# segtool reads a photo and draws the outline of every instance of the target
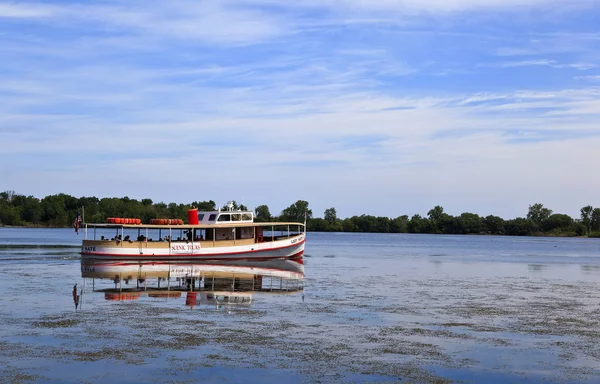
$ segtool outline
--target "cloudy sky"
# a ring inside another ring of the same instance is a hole
[[[507,218],[525,215],[529,204],[540,202],[557,212],[578,216],[581,205],[600,205],[600,0],[323,0],[105,1],[0,1],[0,189],[39,197],[62,192],[77,196],[148,198],[158,201],[183,203],[212,199],[221,205],[232,198],[251,207],[266,203],[275,214],[299,199],[307,200],[317,217],[328,207],[336,207],[340,217],[364,214],[390,216],[424,214],[435,205],[442,205],[448,213],[495,214]]]

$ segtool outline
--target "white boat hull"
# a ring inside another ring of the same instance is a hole
[[[260,243],[254,243],[245,245],[202,247],[200,243],[173,242],[167,245],[163,244],[153,247],[151,243],[136,242],[125,247],[117,244],[113,241],[87,243],[83,242],[81,255],[85,257],[95,257],[106,259],[151,260],[155,259],[166,260],[217,260],[266,259],[293,258],[303,256],[305,244],[305,234],[297,236],[280,240]]]

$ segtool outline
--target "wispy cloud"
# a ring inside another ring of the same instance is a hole
[[[597,67],[597,64],[587,63],[576,63],[560,64],[553,60],[527,60],[523,61],[506,62],[499,64],[505,68],[515,67],[536,66],[545,66],[555,68],[569,68],[579,70],[587,70],[592,69]]]
[[[556,1],[551,11],[542,0],[475,1],[311,1],[290,3],[267,0],[227,1],[213,3],[152,1],[127,3],[112,1],[90,4],[57,1],[0,3],[0,165],[0,186],[39,196],[58,192],[103,196],[124,195],[182,202],[205,198],[226,200],[244,195],[249,206],[268,203],[276,212],[299,198],[308,199],[316,212],[335,205],[341,215],[367,213],[388,215],[423,212],[435,204],[444,204],[449,211],[465,210],[514,216],[531,203],[519,191],[542,198],[556,210],[579,209],[564,202],[575,199],[579,205],[591,203],[600,181],[588,178],[588,187],[571,200],[563,197],[597,156],[600,91],[595,85],[600,38],[585,31],[589,10],[597,10],[598,1]],[[541,23],[523,12],[524,7],[542,14],[561,11],[564,17]],[[382,202],[380,211],[368,201]],[[495,213],[488,210],[502,200]],[[469,26],[461,22],[468,12]],[[548,178],[549,169],[560,177]]]

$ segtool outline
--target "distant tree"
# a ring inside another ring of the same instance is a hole
[[[427,231],[433,233],[441,233],[442,231],[440,227],[442,226],[442,221],[448,217],[444,212],[444,210],[442,206],[437,205],[428,212],[429,224],[430,229]]]
[[[444,210],[442,206],[436,205],[438,206],[436,206],[430,210],[429,209],[428,215],[429,219],[433,221],[437,221],[441,219],[442,218],[444,214]]]
[[[23,220],[30,223],[34,224],[38,224],[41,222],[43,211],[42,206],[40,200],[32,196],[28,196],[23,203],[22,208],[23,206],[22,216]]]
[[[238,208],[241,211],[248,211],[247,205],[246,207],[244,204],[240,204]]]
[[[257,223],[258,222],[267,222],[272,221],[272,217],[268,206],[266,205],[260,205],[255,208],[255,214]]]
[[[357,227],[359,232],[372,233],[376,233],[378,230],[378,221],[376,217],[369,215],[364,215],[359,216],[353,216],[351,219]]]
[[[342,230],[345,232],[358,232],[358,227],[351,218],[347,218],[342,221]]]
[[[543,226],[544,221],[548,219],[552,213],[552,210],[544,207],[543,204],[537,203],[536,204],[530,205],[528,210],[527,219],[531,220],[541,229]]]
[[[574,223],[573,219],[569,216],[565,214],[552,214],[544,221],[543,228],[544,232],[549,232],[559,230],[563,231],[568,230],[572,227]]]
[[[492,215],[488,215],[490,216],[485,217],[484,222],[485,231],[490,234],[495,235],[503,235],[505,230],[504,227],[504,222],[505,222],[502,218]]]
[[[581,208],[580,212],[581,214],[582,223],[584,224],[586,228],[588,233],[590,232],[591,228],[591,223],[592,213],[594,209],[591,205],[589,205]]]
[[[428,233],[430,228],[431,227],[428,219],[424,218],[417,214],[416,214],[411,217],[411,218],[408,224],[408,232],[411,233]]]
[[[326,209],[324,213],[324,220],[328,222],[331,225],[335,224],[337,221],[337,213],[335,208],[333,207]]]
[[[305,217],[312,218],[312,211],[309,207],[309,202],[302,200],[298,200],[297,202],[291,205],[282,211],[280,219],[284,221],[304,222]]]
[[[52,195],[44,197],[41,202],[42,210],[42,220],[48,224],[54,226],[69,226],[68,217],[64,200],[64,195],[61,194],[57,195]]]
[[[390,228],[390,232],[395,233],[407,233],[408,231],[408,226],[409,220],[407,215],[403,215],[396,218],[391,221]]]
[[[213,200],[208,200],[210,201],[202,201],[200,202],[196,201],[191,204],[192,206],[196,208],[200,211],[217,211],[216,204]]]
[[[5,206],[0,211],[0,222],[4,225],[14,226],[18,226],[22,224],[21,219],[21,207]]]
[[[462,234],[479,234],[483,232],[483,219],[479,215],[471,213],[466,212],[461,214],[460,219],[462,226]]]
[[[590,223],[590,227],[592,231],[600,231],[600,208],[596,208],[592,211]]]
[[[534,234],[538,227],[531,219],[521,218],[516,218],[512,220],[507,220],[505,223],[505,234],[515,236],[530,236]]]
[[[17,193],[13,190],[7,190],[5,191],[0,193],[0,200],[6,201],[8,203],[12,203],[13,198],[16,194]]]
[[[153,202],[152,199],[149,198],[145,198],[141,200],[142,205],[147,206],[152,206]]]
[[[317,232],[326,232],[330,231],[329,227],[329,223],[325,220],[321,218],[313,218],[307,224],[310,229],[310,231]]]

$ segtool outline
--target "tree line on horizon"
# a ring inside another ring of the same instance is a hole
[[[565,214],[556,213],[539,203],[530,205],[526,216],[506,220],[498,216],[490,215],[484,217],[477,214],[466,212],[458,216],[448,215],[440,205],[429,210],[426,216],[416,214],[411,217],[404,215],[395,218],[367,215],[354,216],[347,218],[338,218],[335,207],[326,209],[322,217],[314,217],[307,201],[299,200],[283,210],[277,215],[272,215],[267,204],[260,205],[255,208],[255,221],[260,222],[304,222],[306,217],[309,232],[318,232],[418,233],[435,234],[475,234],[529,236],[541,235],[558,236],[581,236],[600,237],[600,208],[595,208],[589,205],[580,209],[581,216],[575,219]],[[213,200],[203,201],[196,201],[186,204],[155,202],[148,198],[138,200],[127,197],[116,198],[76,197],[65,194],[50,195],[40,199],[33,196],[25,196],[12,191],[0,192],[0,226],[11,226],[69,227],[74,222],[78,211],[84,208],[85,221],[89,223],[103,223],[108,217],[121,217],[140,218],[144,224],[155,218],[177,218],[187,221],[187,210],[193,207],[206,211],[217,210],[217,205]],[[234,209],[248,210],[244,205],[238,205],[234,200]]]

